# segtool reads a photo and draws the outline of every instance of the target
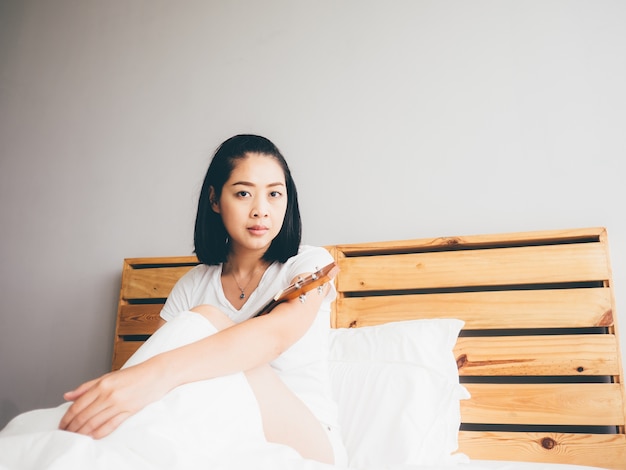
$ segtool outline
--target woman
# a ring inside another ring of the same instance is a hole
[[[202,264],[191,270],[176,284],[161,313],[163,325],[122,369],[83,384],[64,396],[71,403],[59,424],[59,429],[101,439],[126,426],[125,421],[138,422],[141,411],[180,390],[187,384],[200,383],[214,384],[244,376],[245,385],[229,383],[211,397],[202,391],[201,400],[218,410],[247,389],[252,391],[257,404],[262,424],[262,431],[267,442],[289,446],[305,458],[327,463],[345,464],[345,454],[337,426],[337,411],[331,396],[327,367],[328,336],[330,303],[335,297],[334,289],[329,283],[318,291],[308,293],[303,301],[296,299],[279,304],[269,315],[255,316],[260,307],[295,279],[329,263],[333,259],[325,249],[301,246],[301,225],[296,188],[285,160],[275,145],[265,138],[253,135],[237,135],[224,142],[217,150],[208,169],[201,191],[195,228],[195,252]],[[210,427],[212,419],[210,413],[202,424]]]

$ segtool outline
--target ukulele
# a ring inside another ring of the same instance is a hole
[[[294,283],[279,292],[252,317],[265,315],[278,305],[286,301],[299,297],[303,303],[305,300],[305,294],[316,287],[321,289],[324,284],[332,280],[339,272],[339,268],[335,262],[331,263],[309,275],[305,277],[298,277]]]

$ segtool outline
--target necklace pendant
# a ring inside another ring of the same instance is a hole
[[[245,298],[245,294],[242,290],[242,292],[239,297],[240,299],[244,299]]]

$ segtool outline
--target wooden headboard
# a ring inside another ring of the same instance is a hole
[[[332,327],[356,327],[417,318],[459,318],[466,322],[455,350],[461,380],[473,397],[461,402],[460,450],[472,458],[586,465],[626,470],[626,397],[616,321],[607,235],[603,228],[583,229],[456,237],[327,246],[342,270],[335,281],[339,295],[333,310]],[[198,262],[194,257],[125,259],[112,367],[118,369],[154,330],[162,303],[177,279]]]

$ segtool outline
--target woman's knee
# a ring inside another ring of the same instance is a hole
[[[219,330],[222,330],[234,325],[233,321],[221,311],[217,308],[211,305],[207,304],[203,304],[190,309],[191,312],[197,313],[203,316],[208,320],[209,320],[214,327]]]

